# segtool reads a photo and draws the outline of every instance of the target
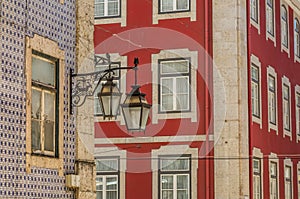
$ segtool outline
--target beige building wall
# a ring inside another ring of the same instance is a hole
[[[91,199],[96,198],[96,194],[95,173],[94,150],[94,104],[93,97],[89,97],[83,105],[75,110],[75,116],[77,136],[77,157],[76,155],[77,166],[76,164],[77,173],[80,177],[80,186],[77,191],[77,195],[76,198],[83,199]],[[94,0],[77,0],[76,3],[77,24],[76,27],[77,30],[76,35],[77,35],[76,42],[76,69],[77,73],[86,73],[94,71],[94,42],[93,38],[94,28]]]
[[[215,125],[222,128],[215,128],[215,134],[220,135],[215,140],[215,146],[214,150],[215,154],[215,199],[249,199],[249,160],[244,157],[249,157],[248,130],[248,101],[247,76],[247,35],[246,0],[213,0],[213,51],[214,71],[214,104],[222,103],[225,107],[225,117],[219,117],[217,107],[214,108],[214,119]],[[222,89],[225,93],[225,97],[220,95]]]

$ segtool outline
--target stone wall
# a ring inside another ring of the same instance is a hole
[[[215,199],[245,199],[249,197],[249,160],[243,157],[249,157],[248,130],[248,104],[247,73],[247,30],[246,1],[238,0],[213,0],[213,55],[214,64],[214,103],[224,103],[226,111],[224,117],[218,117],[218,110],[214,109],[214,116],[215,126],[222,126],[221,130],[214,133],[220,135],[219,139],[215,140],[215,146],[214,150],[215,154]],[[225,98],[219,95],[221,90],[225,91]]]

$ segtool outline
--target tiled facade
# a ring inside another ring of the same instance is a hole
[[[0,198],[75,198],[74,191],[65,187],[65,174],[75,173],[75,163],[76,142],[75,126],[71,124],[74,119],[69,115],[68,90],[68,78],[69,69],[75,67],[76,24],[75,0],[67,0],[63,1],[55,0],[50,1],[42,0],[28,0],[24,1],[14,0],[9,0],[5,1],[1,1],[0,7],[1,11],[0,23],[1,31],[1,46],[0,95],[0,176],[1,180],[0,185]],[[26,76],[25,70],[26,54],[26,48],[25,41],[26,37],[32,38],[35,34],[56,42],[61,50],[65,51],[65,69],[64,80],[60,83],[64,83],[64,105],[63,124],[64,128],[63,135],[63,175],[59,175],[58,171],[54,169],[31,167],[29,172],[26,168]]]

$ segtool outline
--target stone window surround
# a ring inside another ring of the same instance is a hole
[[[296,64],[296,62],[300,63],[300,57],[297,56],[295,50],[295,22],[293,22],[293,27],[294,41],[293,46],[294,44],[294,61]],[[296,20],[297,18],[299,25],[299,46],[300,44],[300,26],[299,15],[294,12],[293,11],[294,16],[293,19]]]
[[[287,131],[284,127],[284,123],[283,125],[283,137],[288,136],[290,137],[290,140],[292,140],[292,123],[291,112],[292,114],[291,109],[291,84],[289,80],[286,76],[283,76],[282,79],[282,111],[283,117],[282,115],[283,121],[284,122],[284,111],[283,113],[284,101],[283,90],[284,86],[287,86],[289,89],[289,111],[290,115],[289,113],[290,121],[289,119],[290,123],[290,129],[288,130]]]
[[[157,0],[152,0],[152,13],[153,11],[152,22],[154,24],[158,24],[159,20],[173,19],[180,18],[190,18],[190,21],[196,21],[196,14],[197,12],[196,8],[197,0],[190,0],[190,10],[185,12],[173,12],[163,13],[159,13],[159,1]]]
[[[58,121],[59,125],[58,130],[58,157],[40,156],[32,154],[31,145],[31,82],[31,76],[32,50],[35,50],[44,54],[46,54],[59,59],[59,79],[64,80],[65,60],[65,55],[64,51],[59,48],[56,42],[36,34],[31,38],[26,36],[26,91],[27,89],[26,96],[27,100],[26,101],[27,106],[26,109],[26,169],[27,173],[31,173],[31,167],[35,167],[44,168],[54,169],[58,170],[59,175],[63,177],[63,135],[64,131],[63,122],[63,111],[64,87],[63,83],[59,84],[59,92],[58,94],[60,99],[59,104],[60,116]]]
[[[298,143],[300,140],[300,128],[299,121],[300,119],[298,114],[297,113],[297,101],[298,103],[297,95],[300,95],[300,86],[298,85],[296,85],[295,88],[295,102],[296,118],[296,142]]]
[[[275,48],[276,46],[276,27],[275,12],[276,8],[275,7],[275,0],[273,0],[273,23],[274,35],[271,35],[267,30],[267,20],[266,23],[266,40],[270,40],[273,41]],[[267,19],[267,0],[265,0],[266,12],[265,14],[266,16]]]
[[[270,168],[271,162],[272,162],[276,163],[277,167],[277,199],[279,199],[279,160],[277,154],[271,152],[269,156],[269,179],[271,179],[271,166]]]
[[[159,183],[158,176],[158,164],[159,156],[168,155],[177,155],[176,152],[177,151],[185,152],[182,154],[191,154],[191,158],[193,159],[198,158],[198,148],[191,148],[187,145],[167,145],[155,150],[153,150],[151,156],[152,160],[151,164],[152,172],[152,199],[158,199],[158,181]],[[191,197],[189,198],[197,198],[197,179],[198,161],[194,160],[192,160],[191,169],[191,187],[190,185],[191,193]]]
[[[260,96],[259,100],[260,114],[260,118],[256,117],[252,115],[252,122],[258,123],[260,125],[260,129],[262,129],[262,101],[261,84],[261,63],[258,57],[252,54],[251,55],[251,67],[253,63],[257,68],[258,66],[259,72],[259,96]]]
[[[113,157],[117,156],[120,158],[119,161],[119,170],[120,168],[119,175],[119,194],[120,198],[126,198],[125,196],[126,178],[126,165],[127,151],[125,150],[121,150],[117,147],[96,147],[95,150],[94,154],[96,159],[102,157]]]
[[[120,8],[121,8],[120,12],[121,16],[117,17],[107,17],[99,19],[94,19],[94,25],[107,24],[111,24],[120,23],[121,27],[125,27],[127,24],[127,0],[119,0],[120,2]]]
[[[275,112],[276,120],[276,125],[273,124],[269,122],[269,111],[268,114],[268,129],[269,133],[271,128],[272,129],[275,130],[277,135],[278,135],[278,106],[277,91],[278,87],[277,86],[277,73],[276,73],[274,68],[270,66],[268,66],[267,69],[267,87],[269,84],[269,75],[273,76],[275,79],[275,95],[276,103],[275,107],[276,113]],[[268,102],[269,104],[269,99],[268,98]],[[269,106],[268,104],[268,109],[269,107]]]
[[[120,87],[119,89],[122,94],[122,96],[120,101],[121,103],[125,100],[126,94],[125,96],[126,90],[126,75],[127,71],[125,70],[120,70]],[[121,126],[122,125],[125,125],[125,121],[120,107],[119,113],[120,111],[120,113],[115,120],[115,118],[111,118],[110,120],[105,120],[104,121],[103,116],[96,116],[94,117],[95,122],[103,122],[120,121]],[[120,62],[120,67],[128,66],[127,65],[127,56],[121,56],[117,53],[111,53],[110,55],[109,53],[112,62]],[[95,54],[103,57],[105,57],[105,55],[103,54]]]
[[[291,192],[292,196],[291,194],[292,197],[290,198],[293,198],[293,163],[291,159],[289,158],[285,158],[284,161],[284,185],[285,183],[285,167],[288,166],[291,168],[291,177],[290,175],[291,179],[291,190],[292,188]]]
[[[261,181],[261,196],[264,196],[263,192],[264,188],[263,190],[263,184],[264,180],[263,179],[264,175],[263,160],[264,162],[263,153],[262,154],[261,149],[254,147],[253,150],[253,158],[259,158],[260,160],[261,176],[260,175]]]
[[[284,6],[287,12],[287,47],[283,45],[282,40],[282,35],[280,37],[281,43],[280,41],[281,45],[281,52],[285,51],[288,55],[289,58],[290,56],[290,45],[289,24],[290,24],[289,19],[289,7],[287,3],[286,4],[285,0],[281,0],[280,3],[280,30],[283,28],[281,27],[282,23],[281,14],[282,10],[282,6]],[[281,35],[282,33],[282,31],[280,31]]]
[[[257,23],[256,21],[252,19],[251,14],[249,16],[250,20],[250,24],[258,30],[258,34],[260,34],[260,0],[257,0]],[[251,5],[249,7],[249,8],[251,11]],[[249,4],[251,4],[251,1],[251,0],[249,2]],[[250,10],[249,12],[250,14]]]
[[[191,112],[169,113],[159,113],[158,106],[152,106],[152,123],[157,124],[159,119],[170,119],[191,118],[191,122],[197,122],[197,97],[196,93],[197,89],[197,78],[198,56],[198,51],[190,51],[187,49],[170,49],[168,50],[162,50],[157,54],[152,54],[152,58],[151,62],[152,64],[151,68],[152,72],[152,79],[153,83],[152,92],[152,104],[158,104],[158,86],[159,82],[158,77],[158,60],[161,59],[179,58],[184,57],[190,57],[190,62],[191,66],[190,71],[190,78],[191,85],[190,98],[191,102],[190,107]]]

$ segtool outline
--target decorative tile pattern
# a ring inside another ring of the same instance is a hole
[[[75,0],[66,0],[62,5],[59,0],[6,0],[1,2],[0,7],[0,39],[1,52],[0,55],[1,64],[0,69],[0,180],[0,198],[74,198],[74,192],[65,188],[65,177],[59,176],[57,171],[43,168],[38,168],[32,167],[30,174],[26,173],[26,154],[25,150],[26,138],[26,98],[25,58],[25,37],[37,34],[58,42],[60,48],[65,51],[65,61],[66,69],[64,85],[64,128],[64,169],[65,173],[75,173],[75,126],[69,121],[74,121],[74,118],[69,116],[68,93],[68,77],[69,69],[75,66],[76,21],[75,6]]]

